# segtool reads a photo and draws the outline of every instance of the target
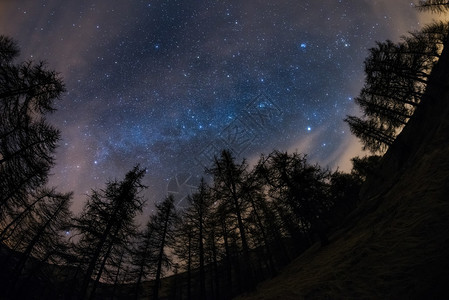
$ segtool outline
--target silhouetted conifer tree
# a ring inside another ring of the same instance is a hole
[[[369,119],[365,120],[361,118],[353,116],[347,116],[345,120],[349,125],[351,132],[363,142],[363,147],[365,150],[369,150],[374,153],[377,152],[383,152],[394,142],[396,134],[393,128],[386,128],[373,119]]]
[[[49,170],[54,165],[53,156],[59,137],[59,131],[46,121],[45,115],[54,111],[54,101],[59,98],[64,91],[63,82],[57,73],[47,68],[43,62],[35,63],[29,61],[21,63],[15,63],[14,59],[18,57],[19,51],[16,43],[8,37],[0,36],[0,221],[17,210],[28,206],[28,194],[42,186],[46,183]]]
[[[318,235],[324,245],[327,243],[326,231],[327,226],[326,222],[323,218],[330,206],[329,200],[327,195],[328,186],[326,182],[329,177],[329,172],[321,169],[318,165],[311,165],[307,163],[306,157],[295,153],[291,154],[275,151],[267,158],[268,173],[269,195],[274,201],[286,229],[294,239],[300,241],[302,233],[308,236]]]
[[[180,266],[183,271],[188,274],[184,277],[186,282],[187,288],[187,298],[188,300],[192,299],[192,289],[195,289],[192,286],[193,277],[192,275],[194,267],[195,262],[198,257],[198,253],[195,253],[194,229],[194,224],[188,220],[187,220],[186,216],[181,216],[181,221],[177,224],[176,229],[176,237],[175,239],[174,250],[176,257],[179,261],[177,265],[177,272]]]
[[[251,290],[255,288],[254,277],[250,253],[249,243],[245,226],[245,221],[248,205],[244,193],[246,192],[245,179],[247,175],[247,164],[244,162],[237,164],[230,151],[223,150],[220,157],[215,157],[213,166],[208,171],[213,177],[213,193],[218,205],[222,207],[219,211],[223,214],[223,227],[224,231],[228,231],[227,226],[227,219],[230,218],[236,221],[236,231],[240,239],[239,244],[242,248],[244,265],[235,265],[242,268],[241,277],[246,290]],[[228,244],[228,250],[230,249]]]
[[[153,291],[153,299],[159,299],[159,291],[161,283],[161,276],[163,275],[164,269],[169,269],[172,264],[172,257],[168,255],[167,248],[172,247],[175,241],[174,226],[178,218],[174,204],[174,200],[173,196],[169,196],[160,203],[156,205],[156,213],[152,216],[150,221],[154,230],[152,236],[151,241],[152,252],[155,252],[155,259],[156,267]]]
[[[209,291],[208,295],[212,296],[218,299],[221,292],[221,283],[224,279],[221,271],[222,269],[222,262],[220,258],[223,257],[221,248],[219,244],[220,237],[219,232],[220,221],[217,217],[216,211],[217,210],[213,209],[210,215],[207,219],[207,224],[205,234],[204,244],[205,256],[205,262],[208,266],[210,282],[209,280]],[[215,201],[212,195],[210,197],[211,201]]]
[[[188,201],[189,205],[187,209],[182,212],[179,232],[177,239],[177,256],[184,264],[185,268],[190,275],[192,268],[198,269],[199,280],[199,289],[196,299],[205,299],[206,295],[206,280],[205,265],[206,259],[205,246],[206,234],[210,227],[210,219],[212,215],[212,209],[213,201],[209,189],[203,178],[198,188],[197,192],[190,196]],[[188,289],[190,295],[190,285]]]
[[[259,265],[263,265],[257,273],[259,280],[265,279],[264,274],[265,268],[268,272],[270,277],[275,275],[277,273],[274,259],[273,248],[275,241],[279,242],[281,241],[271,234],[272,232],[280,229],[276,222],[270,206],[265,197],[264,181],[258,172],[258,166],[250,172],[249,172],[244,179],[244,189],[243,196],[248,205],[248,209],[247,226],[251,235],[251,247],[256,249],[259,257]]]
[[[65,234],[70,222],[72,214],[70,208],[72,193],[63,194],[53,193],[47,194],[37,203],[24,224],[22,224],[20,230],[16,233],[18,245],[14,248],[20,252],[19,259],[17,262],[12,275],[13,282],[10,287],[17,288],[18,281],[31,257],[38,259],[40,263],[35,263],[35,267],[29,268],[27,272],[34,272],[46,262],[62,264],[63,260],[61,260],[67,250],[68,246]]]
[[[355,101],[363,111],[363,118],[349,116],[345,120],[349,125],[351,130],[362,142],[365,148],[373,152],[383,152],[389,147],[403,127],[408,121],[421,101],[422,96],[426,88],[430,73],[441,54],[442,46],[448,38],[449,28],[447,24],[441,22],[429,25],[419,32],[415,32],[403,38],[402,42],[396,44],[390,41],[378,42],[376,47],[370,49],[370,53],[365,62],[365,84]]]
[[[39,202],[44,202],[49,197],[53,197],[57,195],[55,189],[42,188],[28,195],[29,199],[25,202],[26,206],[19,208],[12,214],[8,216],[3,220],[1,229],[0,234],[0,241],[5,242],[12,246],[13,241],[7,242],[7,239],[14,238],[15,232],[20,231],[21,226],[26,226],[28,219],[32,218],[35,208]]]
[[[147,223],[145,227],[137,236],[134,244],[134,248],[131,253],[131,275],[134,279],[135,283],[135,299],[139,299],[140,295],[142,291],[142,285],[143,281],[154,277],[155,275],[157,264],[157,256],[153,245],[152,245],[154,237],[154,228],[153,224],[150,219]]]
[[[111,254],[115,252],[121,253],[121,249],[126,246],[137,230],[134,221],[136,214],[141,211],[144,204],[144,201],[140,194],[145,187],[140,183],[146,171],[137,166],[127,173],[123,181],[112,181],[107,183],[105,190],[97,191],[93,190],[91,195],[86,203],[80,216],[74,219],[73,228],[75,231],[75,236],[79,236],[79,241],[76,245],[76,250],[79,254],[84,271],[82,284],[80,293],[80,297],[84,298],[88,296],[92,299],[94,296],[96,288],[105,269],[111,261],[117,261],[117,257]],[[93,286],[89,292],[89,285],[93,278]]]

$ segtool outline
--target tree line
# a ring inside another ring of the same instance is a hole
[[[228,299],[240,293],[253,290],[258,282],[274,276],[288,263],[311,245],[318,242],[325,247],[334,228],[340,226],[357,205],[360,188],[367,176],[374,173],[380,157],[353,158],[353,168],[350,173],[334,172],[307,161],[307,155],[276,151],[262,156],[252,168],[244,161],[238,162],[227,149],[217,156],[206,171],[212,180],[202,180],[196,192],[189,196],[189,207],[178,211],[171,196],[158,203],[142,229],[134,222],[146,203],[141,193],[146,187],[141,183],[147,170],[137,165],[120,180],[109,180],[103,189],[92,190],[79,216],[70,211],[72,192],[63,193],[47,185],[49,173],[54,163],[53,155],[60,137],[59,130],[47,122],[46,116],[55,111],[54,104],[65,90],[61,77],[42,62],[15,62],[20,52],[17,43],[9,37],[0,36],[0,263],[2,287],[0,297],[7,299],[20,299],[30,297],[65,299],[121,298],[150,299]],[[363,117],[350,116],[346,118],[352,132],[361,139],[366,149],[382,153],[388,147],[419,106],[431,72],[447,42],[448,24],[439,22],[403,38],[400,43],[384,42],[371,49],[365,63],[365,84],[356,100],[363,112]],[[425,1],[420,4],[423,9],[445,11],[449,5],[446,1]]]
[[[159,203],[143,228],[139,228],[134,220],[146,204],[141,192],[146,188],[142,182],[146,170],[137,165],[125,175],[124,179],[107,181],[103,189],[93,190],[88,197],[80,214],[75,216],[70,210],[72,192],[62,193],[55,188],[47,187],[49,173],[54,163],[53,155],[60,137],[59,131],[46,121],[46,116],[54,111],[54,104],[65,90],[62,78],[42,62],[15,62],[20,52],[17,44],[10,37],[0,36],[0,137],[0,228],[2,284],[1,296],[9,299],[29,297],[29,291],[42,293],[41,298],[92,299],[126,292],[126,297],[159,299],[163,278],[169,271],[173,275],[163,295],[176,299],[227,299],[239,293],[254,289],[257,282],[273,276],[286,264],[316,240],[327,243],[329,229],[345,217],[356,206],[358,190],[362,181],[361,168],[351,174],[330,171],[308,163],[305,155],[275,151],[267,156],[261,156],[256,166],[250,168],[245,161],[237,162],[230,151],[224,150],[212,163],[207,172],[212,182],[202,180],[197,192],[189,196],[189,207],[184,210],[176,210],[173,197],[168,197]],[[361,158],[359,166],[366,165]]]
[[[359,96],[354,99],[363,113],[363,116],[348,116],[345,120],[348,124],[352,133],[359,138],[365,149],[375,153],[381,153],[385,152],[420,105],[422,96],[425,91],[431,71],[437,62],[449,37],[449,24],[445,22],[437,22],[426,26],[421,30],[403,37],[401,42],[397,43],[388,40],[384,42],[377,42],[376,47],[369,49],[369,54],[364,63],[365,68],[365,82]],[[432,1],[427,1],[420,7],[434,10],[443,9],[446,5],[437,4]]]

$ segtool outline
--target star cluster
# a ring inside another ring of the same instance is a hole
[[[340,0],[314,1],[308,0],[198,1],[165,0],[155,1],[82,1],[26,0],[3,2],[0,6],[0,34],[7,34],[19,41],[24,59],[46,60],[51,67],[61,72],[67,87],[67,93],[57,105],[58,110],[50,119],[62,132],[63,139],[57,154],[57,163],[50,182],[65,190],[74,190],[76,197],[75,211],[79,208],[91,188],[101,187],[108,178],[121,178],[136,162],[148,168],[147,180],[150,202],[159,201],[175,178],[202,175],[211,158],[222,148],[230,148],[237,157],[253,161],[261,154],[276,149],[308,153],[310,159],[328,167],[348,166],[348,157],[360,150],[341,119],[356,110],[352,100],[363,84],[363,60],[375,40],[396,39],[405,32],[419,28],[418,14],[408,1],[358,1]]]

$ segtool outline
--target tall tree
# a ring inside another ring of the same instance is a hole
[[[234,158],[229,150],[223,150],[220,157],[215,157],[213,166],[208,171],[213,177],[213,191],[214,195],[218,201],[218,205],[223,207],[221,211],[237,221],[237,230],[239,237],[245,263],[243,266],[243,277],[245,281],[245,285],[246,289],[252,290],[255,286],[253,270],[251,263],[250,250],[248,238],[245,226],[245,219],[248,204],[245,200],[244,193],[246,192],[245,179],[247,175],[247,165],[244,161],[240,164],[236,163]]]
[[[176,225],[176,235],[174,247],[173,246],[176,257],[179,262],[176,267],[176,271],[177,273],[180,266],[187,274],[186,278],[187,284],[187,299],[190,300],[192,299],[192,289],[193,291],[192,283],[193,279],[192,272],[194,268],[195,262],[197,259],[198,253],[195,253],[196,247],[194,239],[194,233],[195,229],[192,220],[188,218],[188,216],[184,214],[181,214],[180,222]],[[187,200],[191,203],[191,198]]]
[[[19,209],[19,208],[12,214],[6,217],[0,224],[2,225],[0,233],[0,241],[5,242],[12,237],[14,237],[15,233],[20,230],[21,226],[25,226],[28,221],[32,216],[38,203],[43,202],[49,197],[55,197],[57,194],[55,189],[42,188],[29,194],[28,196],[30,199],[26,201],[26,206]],[[13,242],[9,242],[10,245]]]
[[[178,240],[177,255],[184,263],[188,273],[194,268],[198,269],[199,277],[199,291],[197,299],[205,299],[206,295],[206,272],[205,268],[206,260],[205,246],[206,234],[210,227],[210,222],[212,215],[213,200],[210,192],[210,188],[202,178],[197,190],[198,191],[189,197],[189,206],[182,212],[181,217],[182,222],[180,222],[181,227],[178,231],[182,234],[176,239]]]
[[[261,161],[259,163],[252,171],[248,173],[245,179],[245,189],[244,196],[246,201],[249,205],[248,214],[248,221],[252,239],[252,248],[256,248],[262,257],[258,260],[262,260],[269,272],[269,276],[273,276],[277,274],[275,263],[274,261],[273,244],[280,241],[277,234],[273,236],[272,233],[279,230],[278,224],[270,206],[265,196],[264,179],[259,173],[260,169]],[[265,279],[263,275],[264,271],[262,268],[258,274],[260,279]]]
[[[0,221],[17,209],[27,205],[28,194],[46,183],[49,171],[54,164],[53,155],[60,136],[59,131],[46,121],[45,115],[55,111],[54,104],[55,100],[59,98],[64,91],[64,85],[60,77],[55,71],[47,69],[45,63],[41,62],[36,63],[29,61],[21,63],[15,63],[19,50],[16,43],[8,37],[0,36]]]
[[[105,282],[109,284],[110,289],[109,295],[113,298],[118,295],[116,294],[121,292],[120,285],[123,284],[128,284],[133,282],[134,277],[131,271],[132,251],[131,247],[134,239],[130,237],[123,237],[128,242],[121,247],[115,247],[112,249],[111,256],[112,259],[108,260],[108,264],[105,268]]]
[[[135,283],[135,299],[139,299],[140,295],[142,291],[142,285],[143,281],[150,278],[154,278],[156,270],[157,264],[157,256],[153,242],[155,238],[154,234],[155,234],[154,230],[153,217],[151,217],[143,230],[139,232],[134,243],[134,248],[131,253],[131,274],[134,279]]]
[[[167,248],[173,246],[175,240],[174,227],[178,217],[174,204],[174,200],[173,196],[169,196],[160,203],[156,205],[156,213],[152,216],[150,221],[154,230],[151,239],[151,246],[155,254],[156,270],[153,291],[153,299],[159,299],[159,290],[161,283],[161,277],[165,268],[169,269],[172,264],[172,259],[167,253]]]
[[[218,236],[217,231],[218,223],[216,219],[212,218],[211,217],[210,222],[208,229],[206,233],[205,242],[205,252],[206,250],[208,260],[207,263],[210,267],[208,267],[211,280],[210,281],[210,295],[212,295],[218,299],[221,292],[220,280],[219,271],[219,263],[220,251],[217,240]]]
[[[327,193],[328,186],[326,181],[329,177],[329,171],[321,169],[318,165],[312,165],[307,162],[306,156],[296,153],[290,154],[283,152],[275,151],[269,155],[267,161],[269,172],[267,177],[269,184],[269,194],[273,199],[279,208],[279,212],[282,216],[285,226],[293,238],[300,240],[302,232],[308,236],[318,235],[324,245],[327,243],[326,230],[326,224],[323,217],[330,205],[328,200]]]
[[[20,251],[20,258],[16,264],[12,278],[14,282],[10,287],[15,288],[19,278],[23,271],[27,263],[31,257],[38,259],[41,263],[49,261],[53,263],[62,263],[57,257],[61,257],[65,254],[61,253],[67,248],[65,233],[68,227],[72,214],[70,210],[70,202],[72,197],[72,193],[63,194],[53,193],[50,195],[47,194],[35,207],[24,225],[18,234],[22,237],[19,241],[20,245],[17,250]],[[42,267],[42,264],[37,265]]]
[[[355,101],[363,111],[363,118],[349,115],[345,120],[349,125],[351,130],[364,144],[365,148],[373,152],[383,152],[388,148],[413,114],[416,108],[420,105],[421,99],[426,87],[431,71],[440,57],[442,46],[448,38],[449,29],[447,24],[441,22],[429,25],[419,32],[415,32],[403,38],[401,42],[396,44],[390,41],[378,42],[375,47],[369,50],[369,55],[365,60],[365,84]]]
[[[99,281],[108,262],[115,257],[111,256],[117,249],[125,247],[137,229],[134,222],[134,219],[137,213],[142,211],[144,201],[140,194],[145,187],[141,183],[142,179],[145,174],[145,170],[137,166],[130,170],[126,175],[123,181],[111,181],[107,183],[106,189],[98,191],[94,190],[86,203],[80,216],[74,219],[73,228],[75,232],[73,236],[79,236],[79,241],[76,246],[76,249],[79,254],[84,270],[84,276],[81,288],[80,295],[82,299],[86,297],[93,298]],[[88,289],[92,278],[94,276],[93,285],[90,294]]]
[[[395,140],[396,134],[393,128],[386,128],[380,124],[376,120],[370,119],[366,120],[355,116],[347,116],[344,120],[348,123],[350,128],[351,132],[363,142],[363,146],[364,150],[369,150],[374,153],[378,152],[382,152],[386,150]]]

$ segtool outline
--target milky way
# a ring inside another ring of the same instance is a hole
[[[58,110],[50,119],[63,133],[51,182],[62,191],[75,190],[75,210],[79,210],[90,188],[101,188],[108,179],[121,177],[137,162],[149,170],[144,182],[149,186],[147,211],[168,192],[183,193],[189,190],[210,163],[210,159],[223,148],[230,148],[238,159],[247,158],[251,164],[261,153],[268,153],[275,149],[306,152],[310,160],[332,168],[348,169],[350,157],[359,153],[361,149],[342,120],[348,114],[358,113],[352,100],[363,85],[363,61],[375,41],[389,39],[398,40],[400,35],[420,27],[418,14],[409,1],[292,1],[266,0],[260,1],[84,1],[30,0],[0,2],[0,34],[10,35],[18,41],[22,51],[21,59],[46,60],[49,66],[60,72],[67,86],[67,92],[57,104]]]

